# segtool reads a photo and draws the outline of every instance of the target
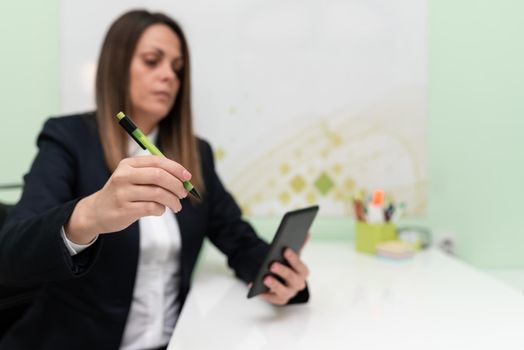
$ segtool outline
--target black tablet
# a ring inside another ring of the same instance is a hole
[[[310,207],[288,212],[284,216],[270,246],[268,253],[260,267],[252,286],[249,291],[247,297],[250,298],[262,293],[267,292],[269,289],[264,285],[263,280],[266,275],[271,275],[280,280],[281,278],[271,273],[269,269],[271,264],[277,261],[285,265],[289,265],[283,256],[283,252],[285,248],[289,248],[298,253],[305,242],[307,234],[318,211],[319,206]]]

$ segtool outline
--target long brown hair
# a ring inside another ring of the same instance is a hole
[[[181,74],[179,74],[180,86],[176,100],[173,107],[159,125],[159,140],[164,153],[169,158],[178,162],[191,172],[193,176],[191,182],[200,192],[204,190],[197,139],[193,133],[190,97],[190,62],[188,45],[181,27],[174,20],[162,13],[153,13],[143,10],[133,10],[122,15],[112,24],[104,39],[99,58],[96,79],[96,102],[97,106],[96,119],[107,166],[111,171],[115,170],[121,160],[126,157],[127,143],[127,136],[115,119],[115,115],[120,111],[131,111],[131,105],[129,87],[130,79],[129,74],[131,61],[138,42],[143,32],[150,26],[154,24],[165,24],[180,38],[184,63]]]

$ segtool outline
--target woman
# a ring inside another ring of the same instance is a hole
[[[190,277],[203,241],[206,236],[226,255],[237,276],[248,283],[252,280],[269,246],[257,237],[250,225],[242,221],[240,210],[217,176],[210,146],[193,135],[191,119],[189,52],[183,32],[173,20],[162,14],[132,10],[117,19],[107,33],[99,59],[96,84],[97,112],[51,119],[46,122],[38,140],[39,152],[25,180],[24,193],[0,235],[0,284],[14,286],[40,286],[40,291],[28,311],[9,330],[0,343],[0,349],[144,349],[164,348],[168,342],[189,289]],[[305,282],[309,270],[296,254],[289,249],[284,253],[291,267],[273,263],[271,268],[283,281],[269,277],[264,281],[271,290],[261,297],[277,305],[307,301],[308,293]],[[141,130],[156,141],[168,158],[147,155],[118,126],[114,116],[120,110],[126,111]],[[181,183],[189,179],[203,195],[202,202],[191,199]]]

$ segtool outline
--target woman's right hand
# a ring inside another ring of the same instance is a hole
[[[184,187],[183,182],[191,179],[191,174],[179,164],[164,157],[156,156],[140,156],[122,160],[102,189],[79,201],[64,228],[68,239],[77,244],[86,244],[90,242],[99,234],[114,232],[122,230],[141,217],[154,215],[158,216],[162,215],[167,207],[176,213],[182,209],[180,199],[185,198],[188,194]]]

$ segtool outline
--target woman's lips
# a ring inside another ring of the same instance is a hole
[[[157,91],[152,94],[156,97],[166,100],[171,100],[171,94],[167,92],[163,91]]]

